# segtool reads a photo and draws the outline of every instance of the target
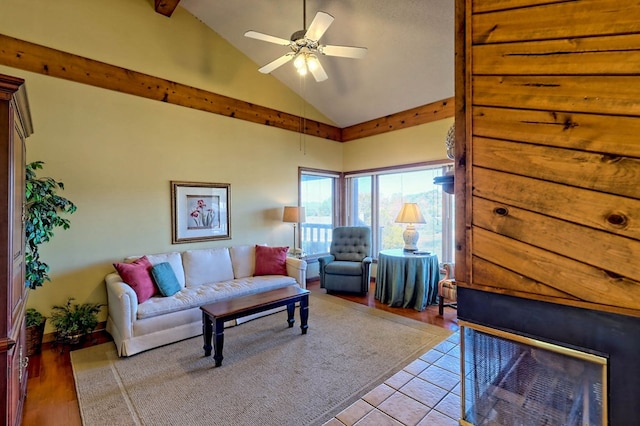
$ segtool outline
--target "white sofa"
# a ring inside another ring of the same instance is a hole
[[[172,296],[154,296],[140,304],[134,290],[124,282],[118,273],[110,273],[105,278],[108,300],[108,309],[107,330],[114,339],[119,356],[129,356],[156,347],[202,334],[202,314],[199,307],[213,302],[238,296],[256,293],[297,284],[306,289],[306,262],[300,259],[287,257],[286,262],[287,275],[270,275],[254,276],[255,268],[255,246],[246,245],[240,246],[209,249],[202,249],[146,255],[153,266],[168,261],[182,289]],[[252,318],[270,313],[270,311],[237,320],[238,324]],[[130,261],[142,256],[124,259]]]

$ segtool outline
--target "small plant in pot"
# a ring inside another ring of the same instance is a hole
[[[42,342],[46,320],[47,318],[34,308],[27,308],[25,317],[26,331],[26,353],[27,356],[32,356],[40,353],[41,351]]]
[[[98,314],[104,305],[97,303],[82,303],[84,304],[71,303],[76,299],[69,297],[65,305],[54,305],[51,312],[50,321],[55,329],[56,341],[57,344],[78,345],[83,343],[88,335],[92,333],[98,324]]]

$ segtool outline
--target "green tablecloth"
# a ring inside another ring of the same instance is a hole
[[[439,264],[437,255],[418,255],[398,249],[396,250],[384,250],[379,253],[376,278],[375,298],[390,306],[403,307],[411,307],[422,312],[428,305],[437,303],[437,285],[439,278]]]

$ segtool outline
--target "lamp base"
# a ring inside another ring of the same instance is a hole
[[[300,248],[294,248],[289,251],[288,254],[291,257],[302,259],[306,257],[306,255],[302,249]]]
[[[417,243],[419,238],[419,234],[416,230],[414,224],[409,224],[406,228],[403,233],[403,239],[405,244],[404,251],[411,252],[418,250]]]

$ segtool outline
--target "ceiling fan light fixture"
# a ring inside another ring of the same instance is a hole
[[[334,20],[334,16],[322,11],[317,12],[308,29],[306,29],[306,0],[303,0],[303,29],[292,34],[290,41],[255,31],[244,32],[246,37],[252,38],[289,47],[292,51],[261,67],[259,71],[263,73],[270,73],[279,67],[292,60],[299,75],[303,76],[310,72],[318,83],[329,78],[318,58],[317,54],[349,58],[363,58],[368,49],[360,47],[325,45],[320,45],[319,40]]]
[[[319,65],[319,61],[315,54],[306,54],[306,63],[309,70],[313,73],[314,71],[318,69]]]
[[[306,68],[305,61],[306,63],[305,55],[306,54],[302,52],[297,54],[294,60],[294,65],[296,69],[297,69],[300,74],[300,69]],[[305,69],[305,73],[306,75],[306,71]]]
[[[301,62],[302,65],[300,67],[296,67],[296,69],[297,73],[301,76],[306,76],[309,70],[308,69],[306,63],[303,58],[303,60]],[[302,55],[299,57],[303,57]]]

